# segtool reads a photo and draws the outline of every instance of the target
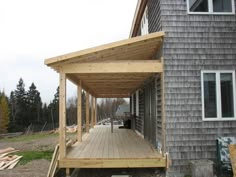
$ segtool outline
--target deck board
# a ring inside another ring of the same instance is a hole
[[[133,167],[165,167],[165,160],[161,154],[157,153],[148,142],[140,137],[134,132],[128,129],[120,129],[116,126],[114,126],[114,130],[112,134],[111,132],[110,126],[96,126],[83,141],[74,145],[69,149],[65,159],[59,161],[59,167],[96,168],[116,168],[122,167],[126,168]]]

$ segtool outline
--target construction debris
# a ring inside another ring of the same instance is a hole
[[[13,148],[9,147],[10,148],[0,149],[0,171],[6,169],[13,169],[17,164],[22,157],[23,156],[13,155],[9,155],[11,154],[18,151]]]
[[[66,128],[66,132],[69,133],[76,133],[77,131],[77,125],[70,125],[72,126],[67,126]],[[59,131],[59,129],[56,129],[50,132],[51,133],[58,133]]]

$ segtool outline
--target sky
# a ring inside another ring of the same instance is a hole
[[[55,71],[44,65],[44,60],[48,58],[112,42],[128,38],[133,20],[137,0],[0,0],[0,90],[4,90],[9,97],[10,92],[16,89],[16,85],[21,77],[24,81],[26,91],[33,81],[41,95],[42,101],[48,103],[53,99],[56,89],[59,84],[59,76]],[[76,96],[76,87],[68,81],[67,92],[68,97]]]

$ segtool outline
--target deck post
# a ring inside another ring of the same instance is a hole
[[[165,90],[164,85],[164,72],[163,70],[160,74],[161,80],[161,112],[162,116],[161,114],[162,118],[162,153],[164,154],[166,151],[166,126],[165,111],[165,101],[164,90],[165,92],[164,88]],[[164,61],[162,57],[161,60],[161,61],[164,66]]]
[[[91,96],[91,127],[94,128],[94,96]]]
[[[77,98],[78,96],[77,103],[77,138],[78,142],[81,142],[82,140],[82,93],[81,80],[80,83],[77,87]]]
[[[95,96],[95,126],[97,123],[97,98]]]
[[[89,123],[90,125],[89,121],[89,117],[90,115],[89,114],[90,110],[89,112],[90,108],[89,101],[89,94],[86,90],[86,130],[87,134],[89,131]]]
[[[60,159],[63,159],[66,155],[66,74],[64,73],[60,73],[60,78],[59,95],[59,147]]]

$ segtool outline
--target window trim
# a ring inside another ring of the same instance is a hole
[[[236,91],[235,76],[235,71],[233,70],[201,70],[201,93],[202,111],[202,120],[205,121],[223,121],[236,120],[236,96],[235,89]],[[216,86],[217,106],[217,117],[215,118],[206,118],[205,115],[204,95],[204,85],[203,74],[205,73],[215,73],[216,75]],[[232,74],[233,90],[234,112],[234,117],[224,118],[222,117],[221,102],[221,95],[220,74],[223,73],[230,73]]]
[[[216,15],[234,15],[235,13],[235,1],[233,0],[231,0],[232,10],[232,12],[214,12],[213,9],[213,0],[208,0],[208,12],[191,12],[189,6],[189,0],[187,0],[187,12],[188,14],[192,14],[207,15],[211,14]]]

